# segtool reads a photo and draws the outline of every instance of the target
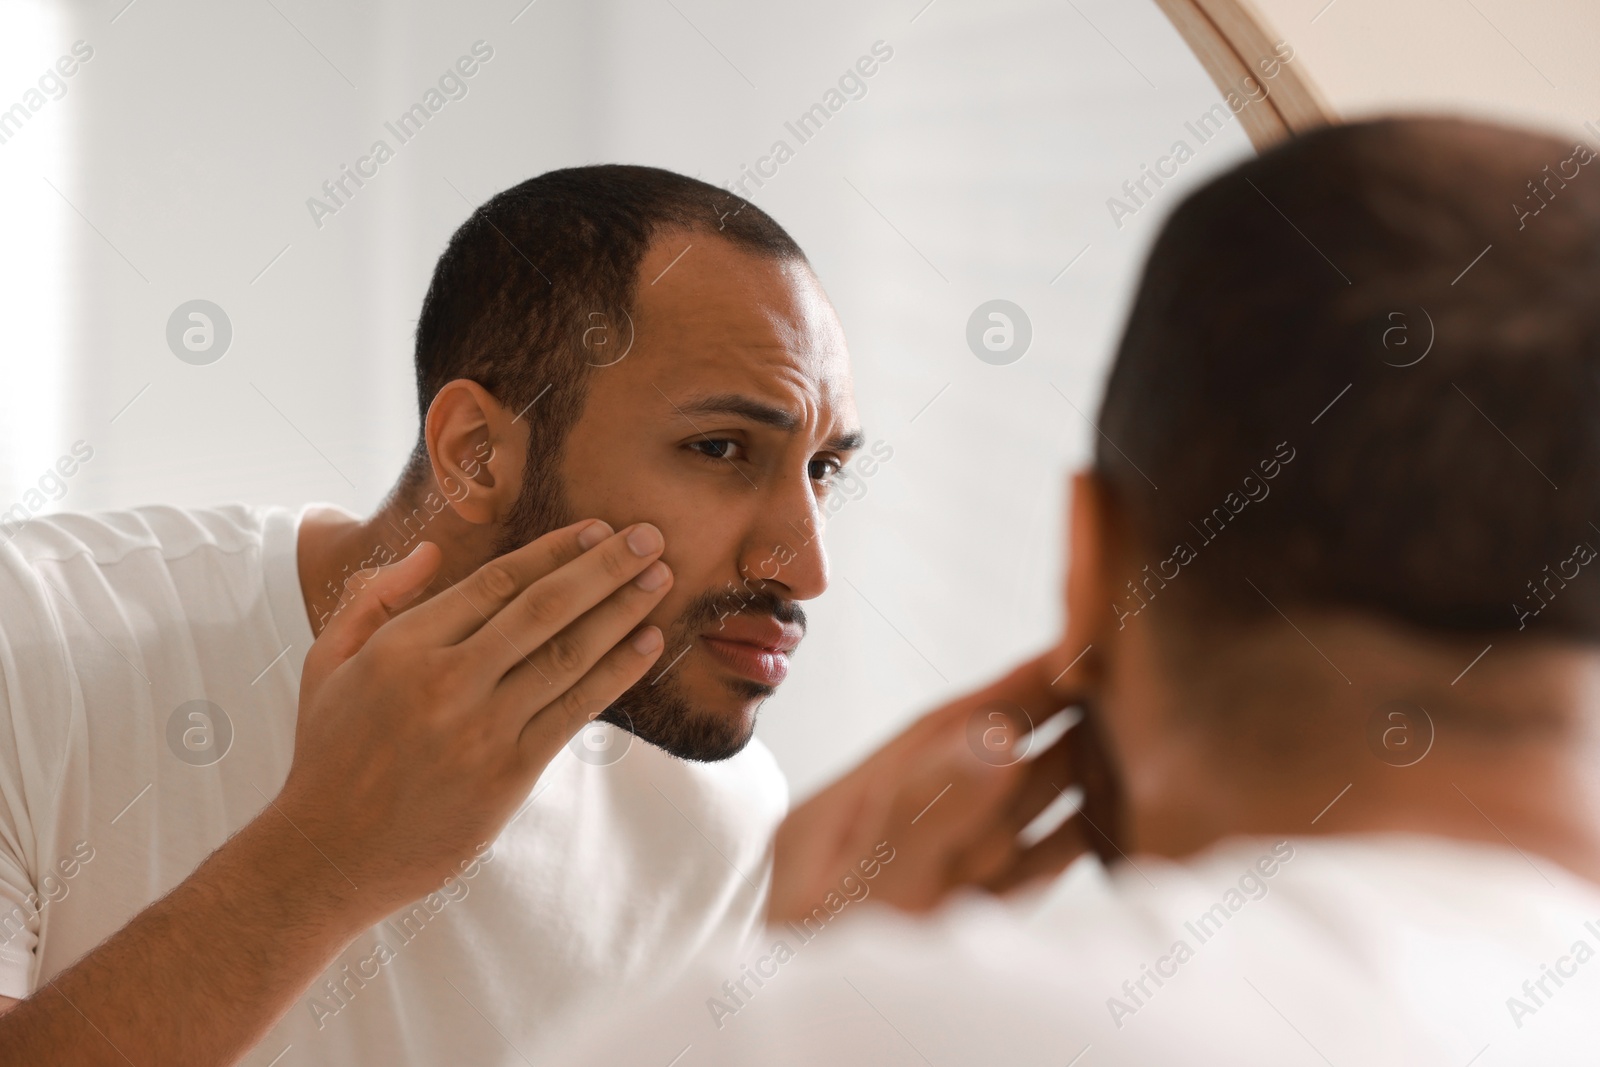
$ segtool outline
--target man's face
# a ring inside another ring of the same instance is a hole
[[[659,238],[641,264],[632,324],[633,344],[619,361],[629,333],[627,322],[609,324],[608,343],[596,349],[585,408],[565,442],[557,485],[531,489],[545,504],[507,533],[513,546],[579,518],[599,517],[617,529],[646,520],[663,531],[674,587],[647,620],[663,629],[666,648],[653,668],[601,717],[684,759],[715,760],[734,755],[750,740],[759,704],[781,684],[806,625],[799,602],[819,595],[828,584],[820,505],[832,477],[861,443],[845,344],[837,317],[808,266],[750,255],[713,235],[676,233]]]

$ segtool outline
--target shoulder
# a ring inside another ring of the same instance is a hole
[[[0,544],[14,550],[9,562],[36,565],[50,560],[61,564],[72,560],[106,567],[141,551],[153,551],[170,562],[208,546],[230,553],[258,546],[269,517],[286,509],[264,506],[236,504],[204,508],[187,508],[159,505],[86,513],[65,512],[0,524]]]
[[[162,621],[173,618],[173,605],[201,603],[236,604],[261,586],[267,544],[292,543],[295,512],[283,507],[242,505],[191,508],[157,505],[88,513],[60,513],[0,525],[0,581],[9,595],[0,596],[0,634],[15,643],[19,634],[41,627],[68,639],[86,627],[144,633],[160,630]]]
[[[1332,1062],[1391,1064],[1440,1061],[1452,1035],[1489,1033],[1500,1048],[1524,1037],[1499,1004],[1522,972],[1533,974],[1600,904],[1596,893],[1549,870],[1550,886],[1512,850],[1406,835],[1336,839],[1233,839],[1182,862],[1139,855],[1103,879],[1076,866],[1034,914],[970,897],[923,921],[867,908],[819,931],[787,927],[744,956],[707,961],[629,1026],[582,1048],[575,1062],[598,1065],[644,1049],[667,1059],[692,1042],[700,1064],[732,1067],[785,1049],[791,1061],[846,1066],[920,1061],[933,1054],[945,1062],[1068,1063],[1088,1050],[1098,1064],[1178,1062],[1277,1064],[1304,1057],[1308,1040]],[[1540,1018],[1540,1047],[1565,1051],[1593,1045],[1593,1016],[1573,1014],[1564,1030],[1559,1018]],[[1554,1063],[1563,1057],[1530,1055],[1518,1061]],[[1511,958],[1531,961],[1519,971],[1504,966]]]
[[[147,507],[88,513],[65,512],[0,523],[0,711],[7,719],[0,742],[19,759],[55,766],[68,739],[71,718],[65,711],[80,704],[92,680],[84,677],[74,659],[102,652],[106,643],[119,652],[131,646],[125,634],[149,631],[179,592],[224,586],[216,559],[247,559],[252,548],[260,544],[264,525],[278,509],[241,504],[209,508]],[[207,546],[220,553],[183,581],[173,576],[180,560],[200,558]],[[124,657],[111,664],[113,673],[122,668]]]
[[[659,1056],[664,1063],[687,1044],[695,1047],[698,1063],[723,1067],[769,1060],[775,1050],[783,1050],[782,1062],[858,1067],[887,1063],[920,1063],[931,1057],[948,1063],[1066,1063],[1088,1043],[1104,1040],[1105,972],[1091,960],[1062,958],[1029,933],[1004,907],[973,897],[931,917],[915,919],[872,906],[820,929],[774,926],[740,953],[702,959],[677,983],[612,1033],[573,1037],[567,1062],[588,1065]]]

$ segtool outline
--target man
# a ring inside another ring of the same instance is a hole
[[[1035,719],[1072,702],[1103,732],[1102,778],[1082,783],[1119,839],[1109,878],[1072,877],[1028,920],[977,903],[928,930],[884,917],[817,933],[794,923],[773,928],[745,958],[721,961],[684,983],[675,999],[580,1061],[682,1064],[1455,1064],[1592,1062],[1600,1028],[1600,597],[1592,571],[1600,540],[1600,187],[1589,146],[1475,122],[1416,119],[1320,129],[1212,180],[1177,209],[1153,249],[1106,389],[1094,468],[1073,481],[1064,638],[1049,655],[1016,671],[1002,688]]]
[[[828,485],[861,445],[840,324],[797,245],[768,215],[712,186],[651,168],[605,166],[551,172],[494,197],[462,226],[439,261],[416,330],[420,439],[398,486],[370,519],[327,508],[155,508],[34,520],[8,528],[0,552],[0,915],[0,1063],[512,1064],[576,1004],[630,981],[669,975],[694,952],[794,909],[870,841],[886,813],[932,797],[931,775],[955,783],[960,805],[927,819],[920,860],[950,871],[944,883],[1007,887],[1066,862],[1065,838],[1016,849],[1013,826],[1043,803],[1022,772],[968,774],[919,725],[783,823],[786,788],[769,752],[751,737],[758,706],[782,681],[828,570],[819,538]]]

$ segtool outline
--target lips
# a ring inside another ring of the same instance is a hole
[[[705,646],[720,663],[742,677],[775,688],[787,678],[790,654],[800,643],[803,633],[797,626],[783,624],[770,617],[731,616],[723,619],[719,628],[700,635]]]

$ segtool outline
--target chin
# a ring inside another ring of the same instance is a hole
[[[739,754],[753,737],[759,707],[776,688],[741,678],[693,676],[689,672],[656,686],[638,683],[599,717],[632,733],[638,738],[678,758],[694,762],[718,762]]]
[[[701,736],[718,735],[724,739],[725,758],[743,750],[753,738],[761,706],[776,692],[776,688],[744,679],[719,679],[706,688],[707,692],[698,699],[690,696],[688,718],[700,726],[695,732]]]

